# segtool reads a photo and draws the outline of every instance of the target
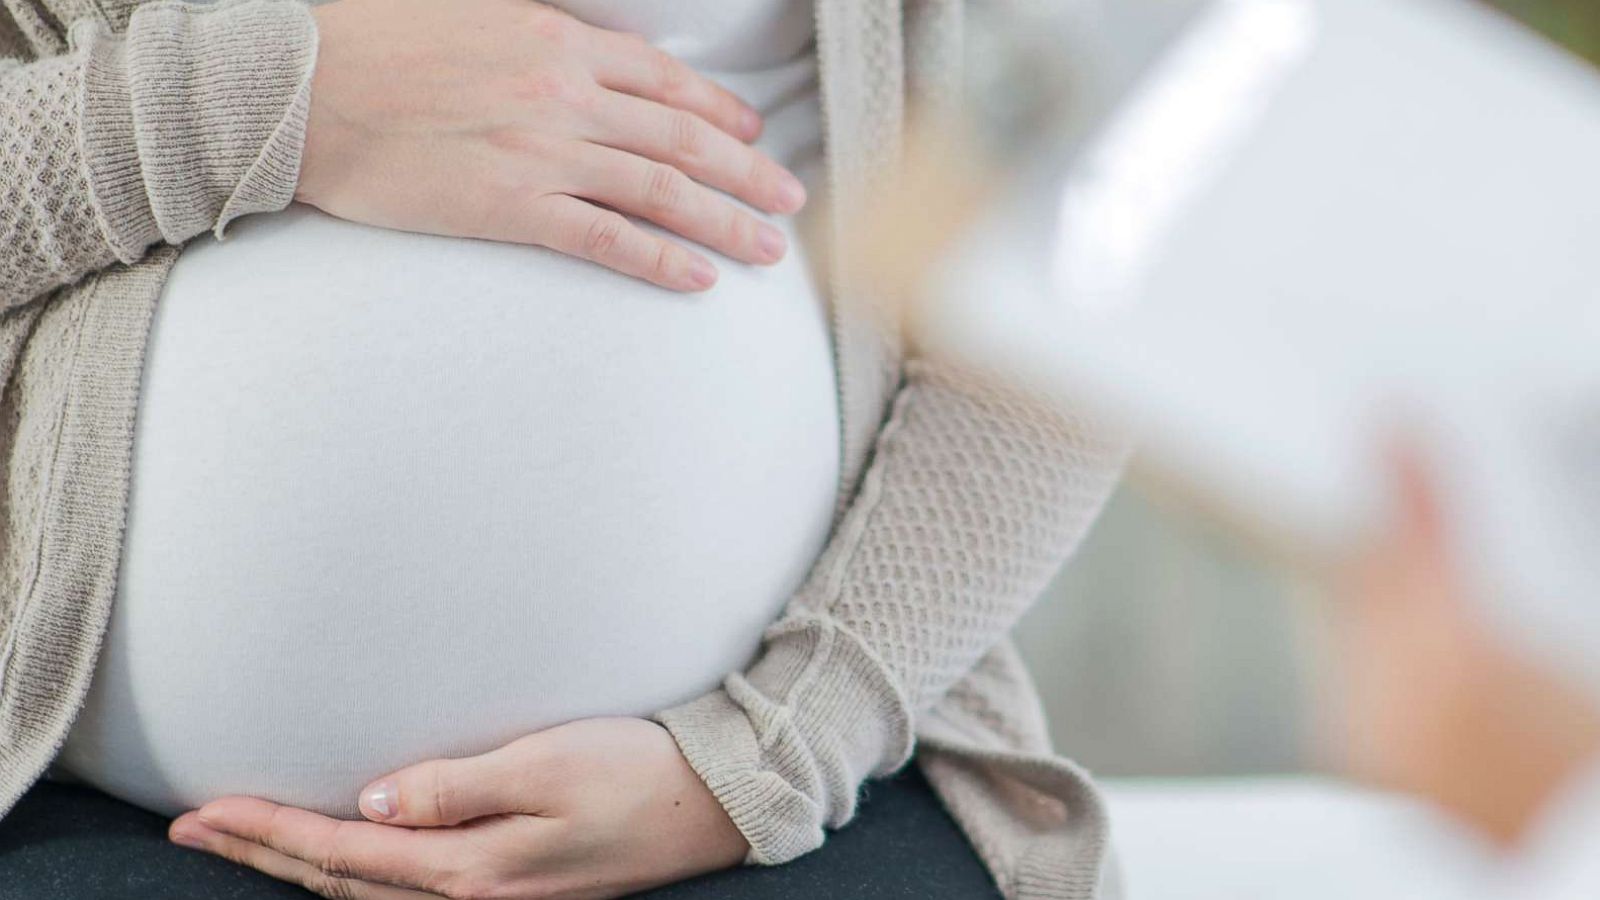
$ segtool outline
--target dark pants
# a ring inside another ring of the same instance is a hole
[[[167,820],[89,789],[44,782],[32,789],[0,824],[0,897],[4,900],[309,900],[311,894],[211,856],[171,845],[165,838]],[[870,785],[856,821],[831,837],[822,849],[783,867],[740,867],[648,893],[650,900],[696,900],[808,898],[938,898],[995,900],[999,895],[978,858],[915,768],[892,779]]]

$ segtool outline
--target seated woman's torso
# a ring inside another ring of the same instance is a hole
[[[145,807],[170,814],[227,793],[248,793],[348,816],[365,781],[420,759],[483,752],[527,732],[581,716],[648,713],[696,696],[745,663],[826,540],[837,478],[837,404],[825,312],[792,226],[790,257],[769,270],[721,260],[722,280],[708,296],[681,297],[542,249],[382,231],[299,208],[237,223],[226,243],[200,242],[182,254],[157,310],[137,423],[130,515],[118,595],[91,695],[59,761],[66,772]],[[575,0],[558,4],[596,25],[639,32],[725,82],[769,116],[762,147],[803,174],[821,155],[809,3],[798,0]]]

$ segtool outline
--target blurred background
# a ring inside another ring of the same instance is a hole
[[[1308,748],[1315,724],[1306,713],[1316,687],[1317,650],[1310,588],[1176,506],[1163,504],[1136,483],[1122,488],[1074,561],[1020,627],[1019,640],[1044,693],[1058,747],[1101,775],[1244,775],[1304,772],[1318,767]],[[1595,0],[1491,0],[1500,9],[1592,61],[1600,62],[1600,3]],[[1135,59],[1160,47],[1195,9],[1192,0],[1121,0],[1103,4],[1111,37]]]

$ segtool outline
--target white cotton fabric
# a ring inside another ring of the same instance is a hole
[[[717,258],[722,280],[709,295],[685,298],[542,249],[394,232],[350,224],[299,206],[236,223],[226,243],[197,242],[178,261],[158,308],[136,428],[131,505],[120,584],[93,690],[58,762],[68,772],[128,801],[168,814],[237,792],[348,816],[367,780],[423,758],[480,753],[530,731],[587,715],[645,715],[701,695],[744,666],[824,545],[838,483],[839,419],[826,313],[792,222],[790,257],[768,270]],[[795,0],[577,0],[559,5],[600,26],[639,32],[732,87],[769,117],[762,148],[808,176],[822,151],[810,2]]]

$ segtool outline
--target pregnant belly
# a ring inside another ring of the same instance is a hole
[[[698,695],[744,664],[819,550],[829,525],[837,470],[836,398],[824,315],[799,253],[768,271],[727,264],[712,294],[685,299],[539,249],[395,233],[348,224],[301,208],[241,223],[226,244],[203,242],[183,253],[159,305],[137,425],[129,527],[116,607],[89,701],[60,760],[66,770],[130,801],[170,814],[227,793],[246,793],[351,816],[356,792],[370,778],[420,759],[481,753],[529,731],[583,716],[647,713]]]

